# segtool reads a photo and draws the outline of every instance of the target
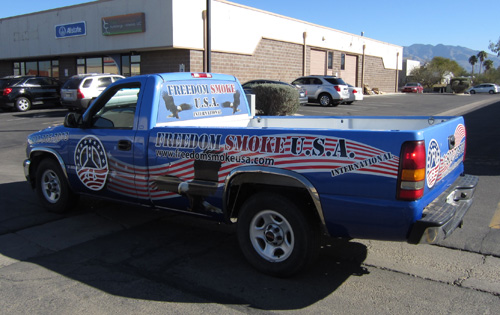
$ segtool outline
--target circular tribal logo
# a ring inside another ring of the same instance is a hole
[[[427,185],[430,189],[434,186],[438,178],[441,159],[441,155],[439,145],[435,139],[432,139],[429,144],[427,152],[427,161],[426,166],[427,171],[426,173],[427,181]]]
[[[98,138],[94,136],[86,136],[79,141],[75,151],[75,162],[77,175],[83,184],[90,189],[96,191],[101,190],[104,186],[106,182],[106,178],[109,170],[106,154],[104,147]]]

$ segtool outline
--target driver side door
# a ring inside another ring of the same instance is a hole
[[[81,128],[74,128],[70,134],[68,153],[68,161],[72,162],[69,168],[68,175],[73,188],[78,192],[110,198],[133,203],[137,203],[142,195],[147,196],[147,189],[138,184],[137,176],[142,176],[143,170],[137,164],[136,155],[144,151],[143,141],[137,138],[137,128],[138,120],[136,116],[142,96],[142,91],[140,82],[117,85],[105,91],[102,95],[83,116],[83,123]]]

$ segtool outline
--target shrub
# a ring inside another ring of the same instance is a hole
[[[450,81],[451,89],[452,89],[454,93],[463,93],[471,86],[470,81],[470,79],[465,77],[458,77],[456,78],[452,78]]]
[[[273,116],[279,116],[292,115],[296,113],[300,105],[299,98],[299,93],[297,89],[290,86],[278,84],[259,84],[252,86],[252,91],[256,96],[256,110],[258,115]]]

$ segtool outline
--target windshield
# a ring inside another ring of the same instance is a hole
[[[70,79],[63,85],[62,89],[78,89],[79,87],[79,85],[82,80],[81,78]]]

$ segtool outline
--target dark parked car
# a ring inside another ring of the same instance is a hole
[[[302,106],[308,102],[307,92],[303,88],[297,87],[285,82],[273,80],[259,79],[258,80],[254,80],[246,82],[247,83],[242,84],[243,90],[244,88],[245,93],[250,94],[252,93],[252,86],[258,84],[280,84],[290,86],[297,89],[299,92],[299,101]]]
[[[2,108],[13,109],[13,108],[20,112],[24,112],[32,108],[32,105],[44,104],[49,103],[59,104],[60,98],[60,90],[61,86],[60,82],[53,78],[40,76],[8,76],[0,79],[0,88],[2,92],[0,98],[0,105]]]

